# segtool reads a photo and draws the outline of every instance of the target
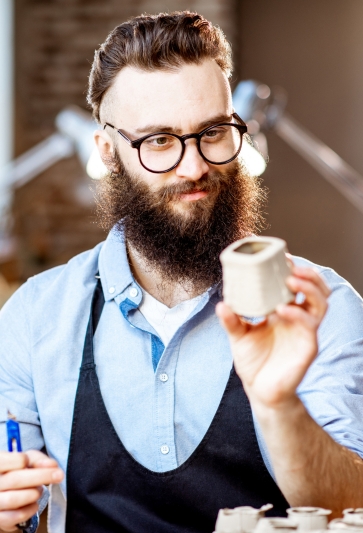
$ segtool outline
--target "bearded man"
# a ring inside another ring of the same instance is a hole
[[[5,531],[16,531],[16,524],[32,517],[29,532],[36,528],[41,486],[51,484],[49,519],[51,533],[172,532],[212,532],[219,508],[274,503],[273,514],[282,515],[289,506],[319,506],[331,508],[335,517],[346,507],[363,506],[363,432],[360,418],[363,388],[361,366],[363,319],[362,301],[346,282],[330,270],[297,258],[288,285],[291,291],[306,295],[302,305],[282,305],[262,323],[253,326],[236,315],[221,301],[221,251],[234,240],[255,233],[261,225],[261,208],[264,198],[257,182],[245,172],[239,155],[246,126],[234,112],[228,80],[231,74],[231,50],[222,32],[194,12],[140,16],[116,27],[96,53],[90,77],[88,100],[101,127],[94,139],[110,174],[101,185],[98,205],[103,225],[111,231],[106,241],[62,266],[30,279],[4,307],[0,321],[0,387],[3,424],[7,407],[20,420],[25,453],[0,453],[0,527]],[[0,448],[6,450],[5,427],[0,426]]]

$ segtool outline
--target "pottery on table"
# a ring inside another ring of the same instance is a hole
[[[344,530],[348,533],[363,533],[363,525],[346,522],[345,518],[337,518],[328,523],[328,529],[331,530]]]
[[[248,506],[243,506],[232,509],[222,509],[219,511],[215,528],[215,533],[252,533],[254,530],[260,518],[265,516],[265,512],[274,507],[270,504],[267,504],[258,509]]]
[[[293,533],[298,530],[298,526],[296,522],[290,518],[284,518],[261,518],[258,523],[255,529],[255,533]]]
[[[343,512],[343,521],[348,524],[351,525],[359,526],[363,526],[363,508],[348,508],[350,509],[345,509]]]
[[[295,521],[298,526],[298,530],[303,530],[307,531],[316,530],[322,530],[327,529],[328,517],[332,511],[327,509],[316,507],[295,507],[287,509],[288,517]]]

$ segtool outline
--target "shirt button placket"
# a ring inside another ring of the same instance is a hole
[[[170,450],[169,446],[166,444],[162,444],[160,447],[160,449],[161,453],[165,456],[169,454]],[[167,382],[169,378],[168,374],[165,372],[161,372],[163,373],[159,374],[159,379],[163,384]],[[166,391],[163,387],[160,392],[161,392],[162,396],[166,393]],[[165,406],[165,402],[164,400],[164,404]],[[165,460],[164,458],[163,463]]]
[[[173,353],[167,358],[168,364],[162,363],[161,368],[157,372],[155,377],[156,407],[157,414],[155,431],[157,436],[157,450],[159,458],[158,463],[159,471],[166,471],[177,467],[176,456],[174,442],[175,438],[174,431],[174,385],[172,377],[174,372],[173,358],[177,355]]]

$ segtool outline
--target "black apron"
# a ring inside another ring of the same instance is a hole
[[[104,297],[99,279],[93,297],[75,403],[67,471],[67,500],[66,533],[211,533],[214,529],[218,511],[222,508],[249,505],[257,507],[269,502],[275,506],[270,515],[284,516],[288,503],[267,470],[260,452],[255,432],[250,405],[239,378],[233,368],[218,409],[206,434],[191,456],[181,465],[173,470],[161,473],[151,471],[136,461],[125,448],[115,431],[104,404],[96,372],[93,353],[93,336],[103,309]]]

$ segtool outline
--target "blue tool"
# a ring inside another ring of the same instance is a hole
[[[16,420],[16,417],[10,413],[8,409],[8,420],[6,423],[7,428],[8,444],[8,452],[21,452],[22,450],[20,436],[20,431],[19,424]]]
[[[15,416],[11,414],[8,409],[8,419],[6,423],[8,442],[8,452],[21,452],[22,450],[21,442],[20,437],[20,428]],[[22,522],[16,525],[20,530],[24,530],[30,527],[31,523],[30,519],[25,522]]]

